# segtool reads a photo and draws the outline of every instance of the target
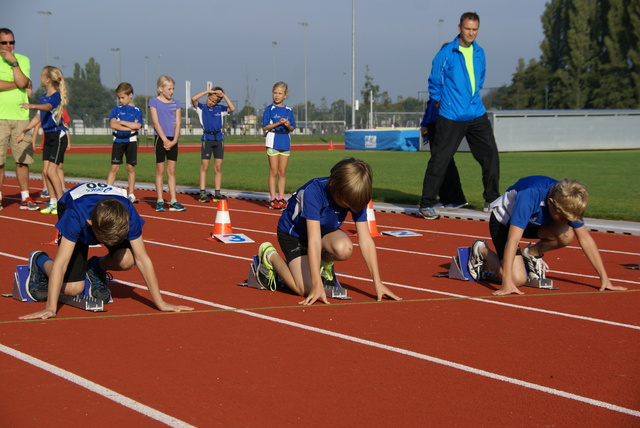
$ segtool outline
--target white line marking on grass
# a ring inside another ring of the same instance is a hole
[[[435,357],[380,343],[299,323],[228,306],[171,292],[164,291],[160,293],[173,297],[217,308],[231,311],[264,320],[273,322],[316,333],[379,349],[430,362],[452,368],[476,375],[557,396],[637,417],[640,417],[640,411],[626,408],[617,405],[556,389],[517,379]],[[145,287],[125,281],[116,280],[117,282],[132,287],[144,289]]]
[[[91,391],[101,396],[139,413],[172,427],[193,427],[192,425],[131,399],[112,390],[95,383],[77,375],[7,346],[0,344],[0,351],[19,360],[32,365],[43,370]]]

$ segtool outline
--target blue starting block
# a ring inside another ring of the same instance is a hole
[[[59,302],[67,305],[94,312],[104,312],[104,302],[90,296],[90,282],[85,278],[85,287],[82,294],[75,296],[68,296],[61,293],[59,297]],[[28,265],[16,266],[16,271],[14,274],[14,283],[12,293],[13,298],[22,302],[36,302],[27,291],[27,281],[30,271]]]
[[[468,269],[468,262],[470,254],[470,247],[458,247],[456,255],[452,257],[452,259],[449,271],[449,278],[467,281],[476,282],[470,275]]]
[[[246,283],[239,283],[238,285],[262,290],[267,289],[261,285],[257,279],[256,270],[259,262],[257,254],[253,256],[253,261],[250,266]],[[335,286],[323,285],[328,298],[333,298],[343,300],[349,300],[352,298],[347,296],[347,290],[341,287],[337,277],[334,273],[334,278]],[[287,287],[282,280],[282,279],[276,276],[277,290]]]

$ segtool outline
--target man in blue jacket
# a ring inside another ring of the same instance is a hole
[[[484,190],[485,212],[491,202],[500,196],[499,187],[499,162],[498,151],[491,125],[482,102],[480,92],[483,86],[486,72],[486,60],[484,51],[475,41],[478,32],[480,20],[478,15],[472,11],[461,15],[458,36],[439,51],[432,63],[432,70],[428,80],[430,97],[439,109],[439,115],[436,126],[436,137],[432,144],[431,155],[424,177],[422,195],[419,206],[419,214],[426,219],[436,219],[440,217],[433,208],[447,168],[464,136],[466,138],[474,158],[479,162],[482,168]]]

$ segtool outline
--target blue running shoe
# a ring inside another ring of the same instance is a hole
[[[36,262],[39,256],[43,255],[49,257],[44,251],[35,251],[31,253],[29,260],[29,275],[27,279],[27,292],[32,299],[38,301],[46,301],[48,296],[48,278],[45,272],[38,266]]]
[[[90,296],[96,299],[101,300],[107,304],[111,299],[111,293],[106,284],[107,280],[107,272],[105,271],[92,268],[92,264],[99,258],[94,256],[90,258],[87,264],[87,271],[86,275],[90,284]]]
[[[182,206],[179,202],[176,201],[169,206],[169,211],[177,211],[179,212],[186,211],[186,207]]]
[[[156,212],[165,212],[164,203],[163,201],[157,201],[155,209]]]
[[[436,213],[435,209],[432,207],[420,207],[418,210],[418,215],[426,219],[439,219],[440,215]]]

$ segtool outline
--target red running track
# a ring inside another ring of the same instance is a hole
[[[640,237],[594,233],[612,281],[630,288],[625,292],[598,292],[598,281],[581,251],[574,246],[546,255],[557,290],[524,289],[525,296],[491,297],[496,284],[464,282],[432,276],[446,271],[456,248],[488,236],[487,223],[459,220],[429,221],[401,214],[375,213],[379,230],[413,230],[423,236],[410,238],[376,237],[383,280],[405,300],[375,302],[366,267],[356,250],[352,259],[336,265],[337,274],[353,299],[301,308],[298,297],[285,292],[270,292],[237,286],[246,279],[250,261],[262,240],[274,241],[278,214],[256,202],[229,200],[233,232],[245,234],[256,243],[226,244],[207,240],[217,212],[214,204],[199,204],[190,196],[180,196],[188,210],[183,213],[155,213],[152,192],[140,192],[144,200],[137,208],[146,221],[144,236],[167,301],[195,306],[191,313],[160,313],[155,309],[137,271],[117,272],[111,287],[115,301],[105,313],[90,313],[63,305],[56,319],[44,321],[19,321],[18,316],[38,310],[44,305],[0,298],[0,361],[3,397],[2,426],[110,427],[115,426],[364,426],[587,426],[636,427],[640,425],[639,333],[640,271],[625,268],[640,261]],[[8,178],[4,188],[5,208],[1,213],[0,271],[5,294],[11,291],[12,273],[36,248],[55,254],[55,247],[46,245],[53,236],[55,217],[18,210],[16,181]],[[34,193],[40,183],[32,181]]]

